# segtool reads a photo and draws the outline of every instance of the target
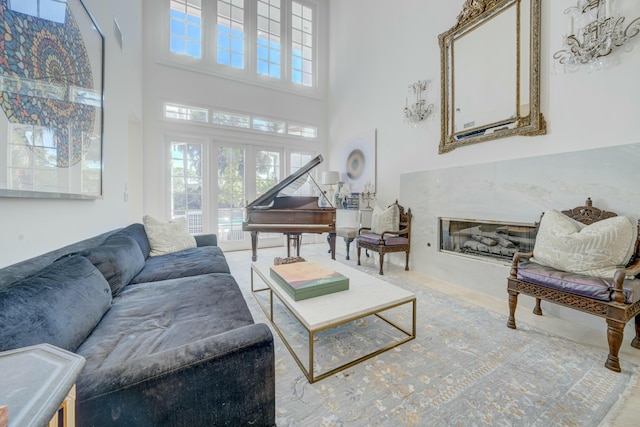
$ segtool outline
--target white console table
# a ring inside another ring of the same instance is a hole
[[[350,243],[356,238],[358,229],[362,227],[371,227],[372,209],[336,209],[336,235],[339,237],[343,237],[346,245],[346,259],[350,260]]]
[[[371,225],[372,214],[373,210],[371,209],[337,209],[336,212],[337,215],[336,220],[336,228],[341,227],[349,227],[357,229],[361,227],[370,227]]]
[[[64,426],[71,427],[75,426],[75,382],[85,363],[85,358],[49,344],[40,344],[0,353],[0,407],[8,406],[8,427],[27,427],[58,426],[60,420]]]

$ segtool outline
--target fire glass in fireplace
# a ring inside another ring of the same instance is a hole
[[[457,219],[451,218],[440,218],[440,250],[447,252],[488,259],[510,261],[515,252],[532,252],[535,241],[536,228],[534,224],[522,223],[512,223],[484,220]]]

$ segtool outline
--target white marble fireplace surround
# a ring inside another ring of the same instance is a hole
[[[531,223],[539,220],[541,213],[549,209],[568,209],[584,204],[587,197],[591,197],[594,206],[636,219],[640,216],[640,143],[558,154],[402,174],[400,180],[400,200],[404,206],[410,207],[413,213],[410,261],[410,268],[426,275],[503,299],[507,305],[506,279],[509,274],[509,263],[497,263],[463,257],[439,251],[439,218],[444,217]],[[569,319],[600,329],[607,329],[602,319],[543,302],[543,312],[557,317]],[[531,310],[535,301],[528,296],[520,296],[517,310]],[[629,322],[624,337],[633,336],[633,322]]]

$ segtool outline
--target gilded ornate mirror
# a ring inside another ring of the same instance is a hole
[[[546,123],[540,111],[539,63],[540,53],[540,0],[466,0],[455,26],[439,36],[441,51],[441,76],[442,92],[441,125],[442,131],[439,152],[444,153],[465,145],[516,135],[538,135],[546,133]]]

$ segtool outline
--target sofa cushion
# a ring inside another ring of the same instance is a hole
[[[376,234],[381,234],[386,231],[398,231],[400,219],[398,204],[393,204],[385,209],[375,206],[372,215],[371,231]]]
[[[119,364],[152,354],[179,347],[221,333],[254,323],[253,319],[235,279],[230,274],[209,274],[129,286],[114,299],[112,306],[100,324],[76,352],[87,359],[85,370],[91,371]]]
[[[562,271],[533,262],[524,260],[519,263],[517,274],[517,278],[521,280],[565,292],[608,302],[612,300],[613,279],[603,278]],[[625,297],[627,303],[632,303],[640,299],[640,280],[636,279],[626,279],[623,285]]]
[[[128,235],[134,239],[138,244],[140,248],[145,259],[149,256],[151,249],[145,230],[144,225],[139,223],[135,223],[128,226],[119,231],[119,233],[123,233]]]
[[[98,323],[111,304],[112,297],[109,285],[98,269],[88,260],[81,256],[70,256],[56,261],[34,275],[0,288],[0,352],[21,347],[43,343],[48,343],[73,352],[85,339]]]
[[[179,217],[167,222],[162,222],[153,218],[146,214],[143,218],[144,227],[151,248],[150,257],[163,255],[180,251],[191,248],[196,247],[196,242],[194,237],[189,234],[187,221],[185,217]]]
[[[408,238],[404,237],[391,235],[383,240],[381,240],[382,235],[373,233],[363,233],[358,236],[359,241],[374,244],[390,246],[395,245],[404,245],[408,244]]]
[[[86,257],[97,267],[107,280],[111,288],[112,294],[115,296],[130,282],[132,278],[140,272],[145,265],[145,261],[141,250],[137,242],[131,236],[119,232],[107,238],[102,244],[96,247],[77,253]]]
[[[230,271],[222,250],[216,246],[203,246],[161,256],[149,257],[146,261],[143,269],[131,280],[131,284],[143,283],[204,274],[215,273],[230,273]]]
[[[541,220],[533,251],[535,262],[564,271],[599,277],[613,277],[616,268],[627,264],[634,251],[637,237],[637,227],[630,218],[623,216],[618,216],[599,221],[587,226],[555,210],[545,212]]]

